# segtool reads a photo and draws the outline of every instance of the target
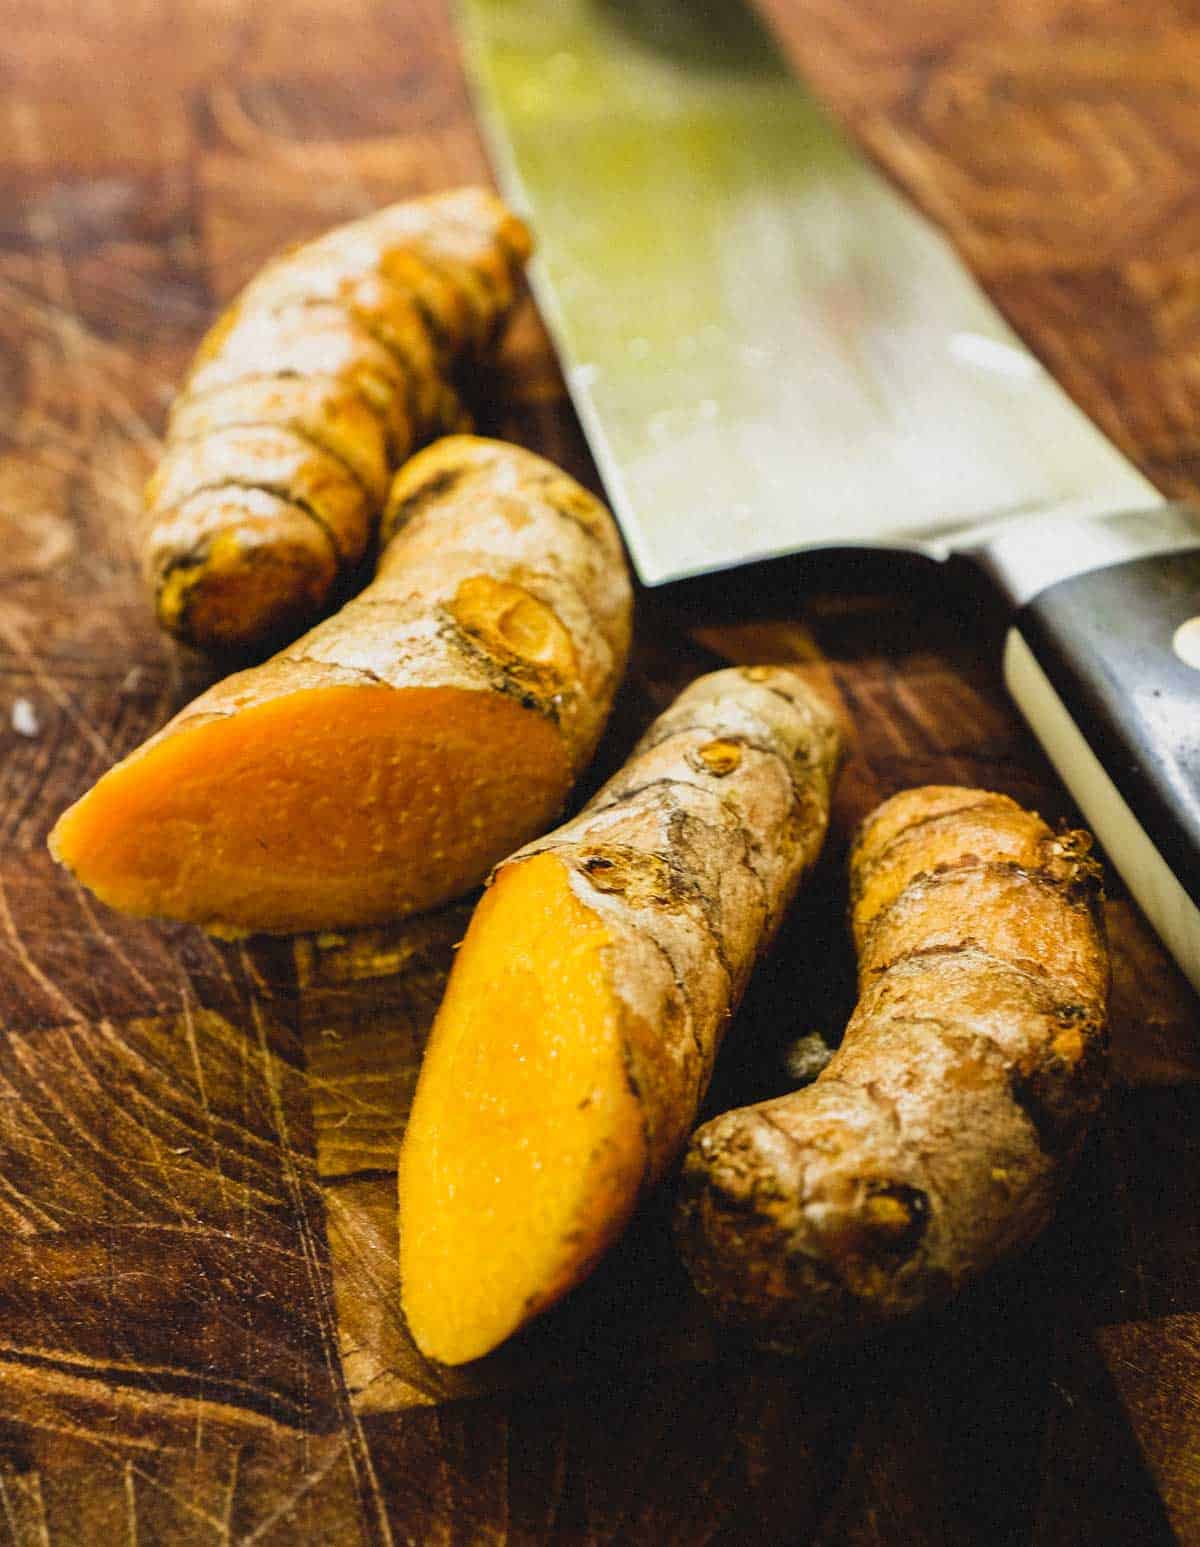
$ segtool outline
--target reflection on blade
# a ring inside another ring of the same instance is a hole
[[[819,544],[911,540],[1030,506],[1146,505],[1158,496],[1066,398],[995,312],[943,241],[851,148],[787,70],[748,9],[724,0],[465,0],[466,32],[484,118],[508,194],[530,214],[541,245],[534,283],[589,439],[643,579],[651,583]]]

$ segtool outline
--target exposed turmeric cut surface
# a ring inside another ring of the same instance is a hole
[[[105,776],[59,823],[50,841],[55,855],[105,902],[128,913],[185,919],[218,930],[296,931],[324,927],[332,917],[349,927],[418,911],[466,889],[528,834],[551,821],[571,778],[560,739],[551,723],[505,696],[459,689],[340,685],[294,692],[221,716],[195,715],[193,723],[153,742]]]
[[[503,872],[473,917],[426,1053],[400,1169],[402,1283],[405,1311],[419,1347],[445,1364],[459,1364],[482,1356],[579,1280],[626,1222],[638,1194],[647,1158],[639,1103],[629,1082],[606,950],[611,936],[600,918],[573,894],[569,869],[546,853]]]

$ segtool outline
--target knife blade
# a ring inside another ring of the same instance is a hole
[[[999,315],[940,233],[869,165],[792,72],[754,11],[734,0],[461,0],[465,56],[500,182],[540,239],[531,282],[639,576],[649,585],[811,549],[874,546],[970,559],[1013,608],[1003,664],[1008,687],[1132,892],[1198,991],[1200,987],[1200,669],[1186,645],[1200,626],[1200,516],[1163,498],[1067,397]]]

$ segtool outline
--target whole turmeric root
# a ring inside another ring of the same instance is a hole
[[[631,630],[631,586],[616,527],[603,505],[557,467],[518,447],[471,437],[450,437],[419,453],[396,478],[385,520],[377,577],[355,600],[272,660],[219,682],[104,777],[60,819],[50,838],[51,851],[105,902],[125,912],[193,921],[219,933],[284,932],[365,924],[428,909],[477,885],[495,863],[552,822],[599,738],[624,668]]]
[[[425,439],[470,426],[451,383],[455,370],[491,347],[511,310],[531,241],[525,227],[497,198],[481,188],[467,188],[393,206],[333,231],[269,263],[210,330],[172,414],[163,459],[147,487],[145,559],[161,626],[184,641],[207,648],[244,647],[306,627],[318,615],[332,585],[361,560],[384,502],[391,473]]]
[[[782,667],[724,671],[699,679],[656,721],[627,764],[577,818],[503,863],[478,908],[461,948],[428,1047],[400,1161],[401,1276],[404,1306],[414,1338],[427,1354],[451,1365],[480,1357],[578,1283],[620,1232],[644,1190],[663,1173],[687,1134],[709,1079],[716,1049],[757,956],[822,845],[841,742],[834,718],[794,672]]]
[[[865,823],[852,854],[852,922],[859,955],[860,999],[840,1048],[813,1086],[721,1116],[696,1132],[685,1159],[677,1219],[679,1244],[692,1277],[720,1317],[769,1346],[792,1352],[863,1336],[897,1318],[941,1303],[1001,1258],[1027,1244],[1045,1225],[1103,1091],[1108,964],[1099,906],[1098,872],[1086,833],[1053,834],[1041,820],[1002,795],[950,786],[905,791],[880,807]]]

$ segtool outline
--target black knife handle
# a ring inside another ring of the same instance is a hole
[[[1200,548],[1129,560],[1061,580],[1031,599],[1014,617],[1005,652],[1005,677],[1010,691],[1137,901],[1200,992]]]

